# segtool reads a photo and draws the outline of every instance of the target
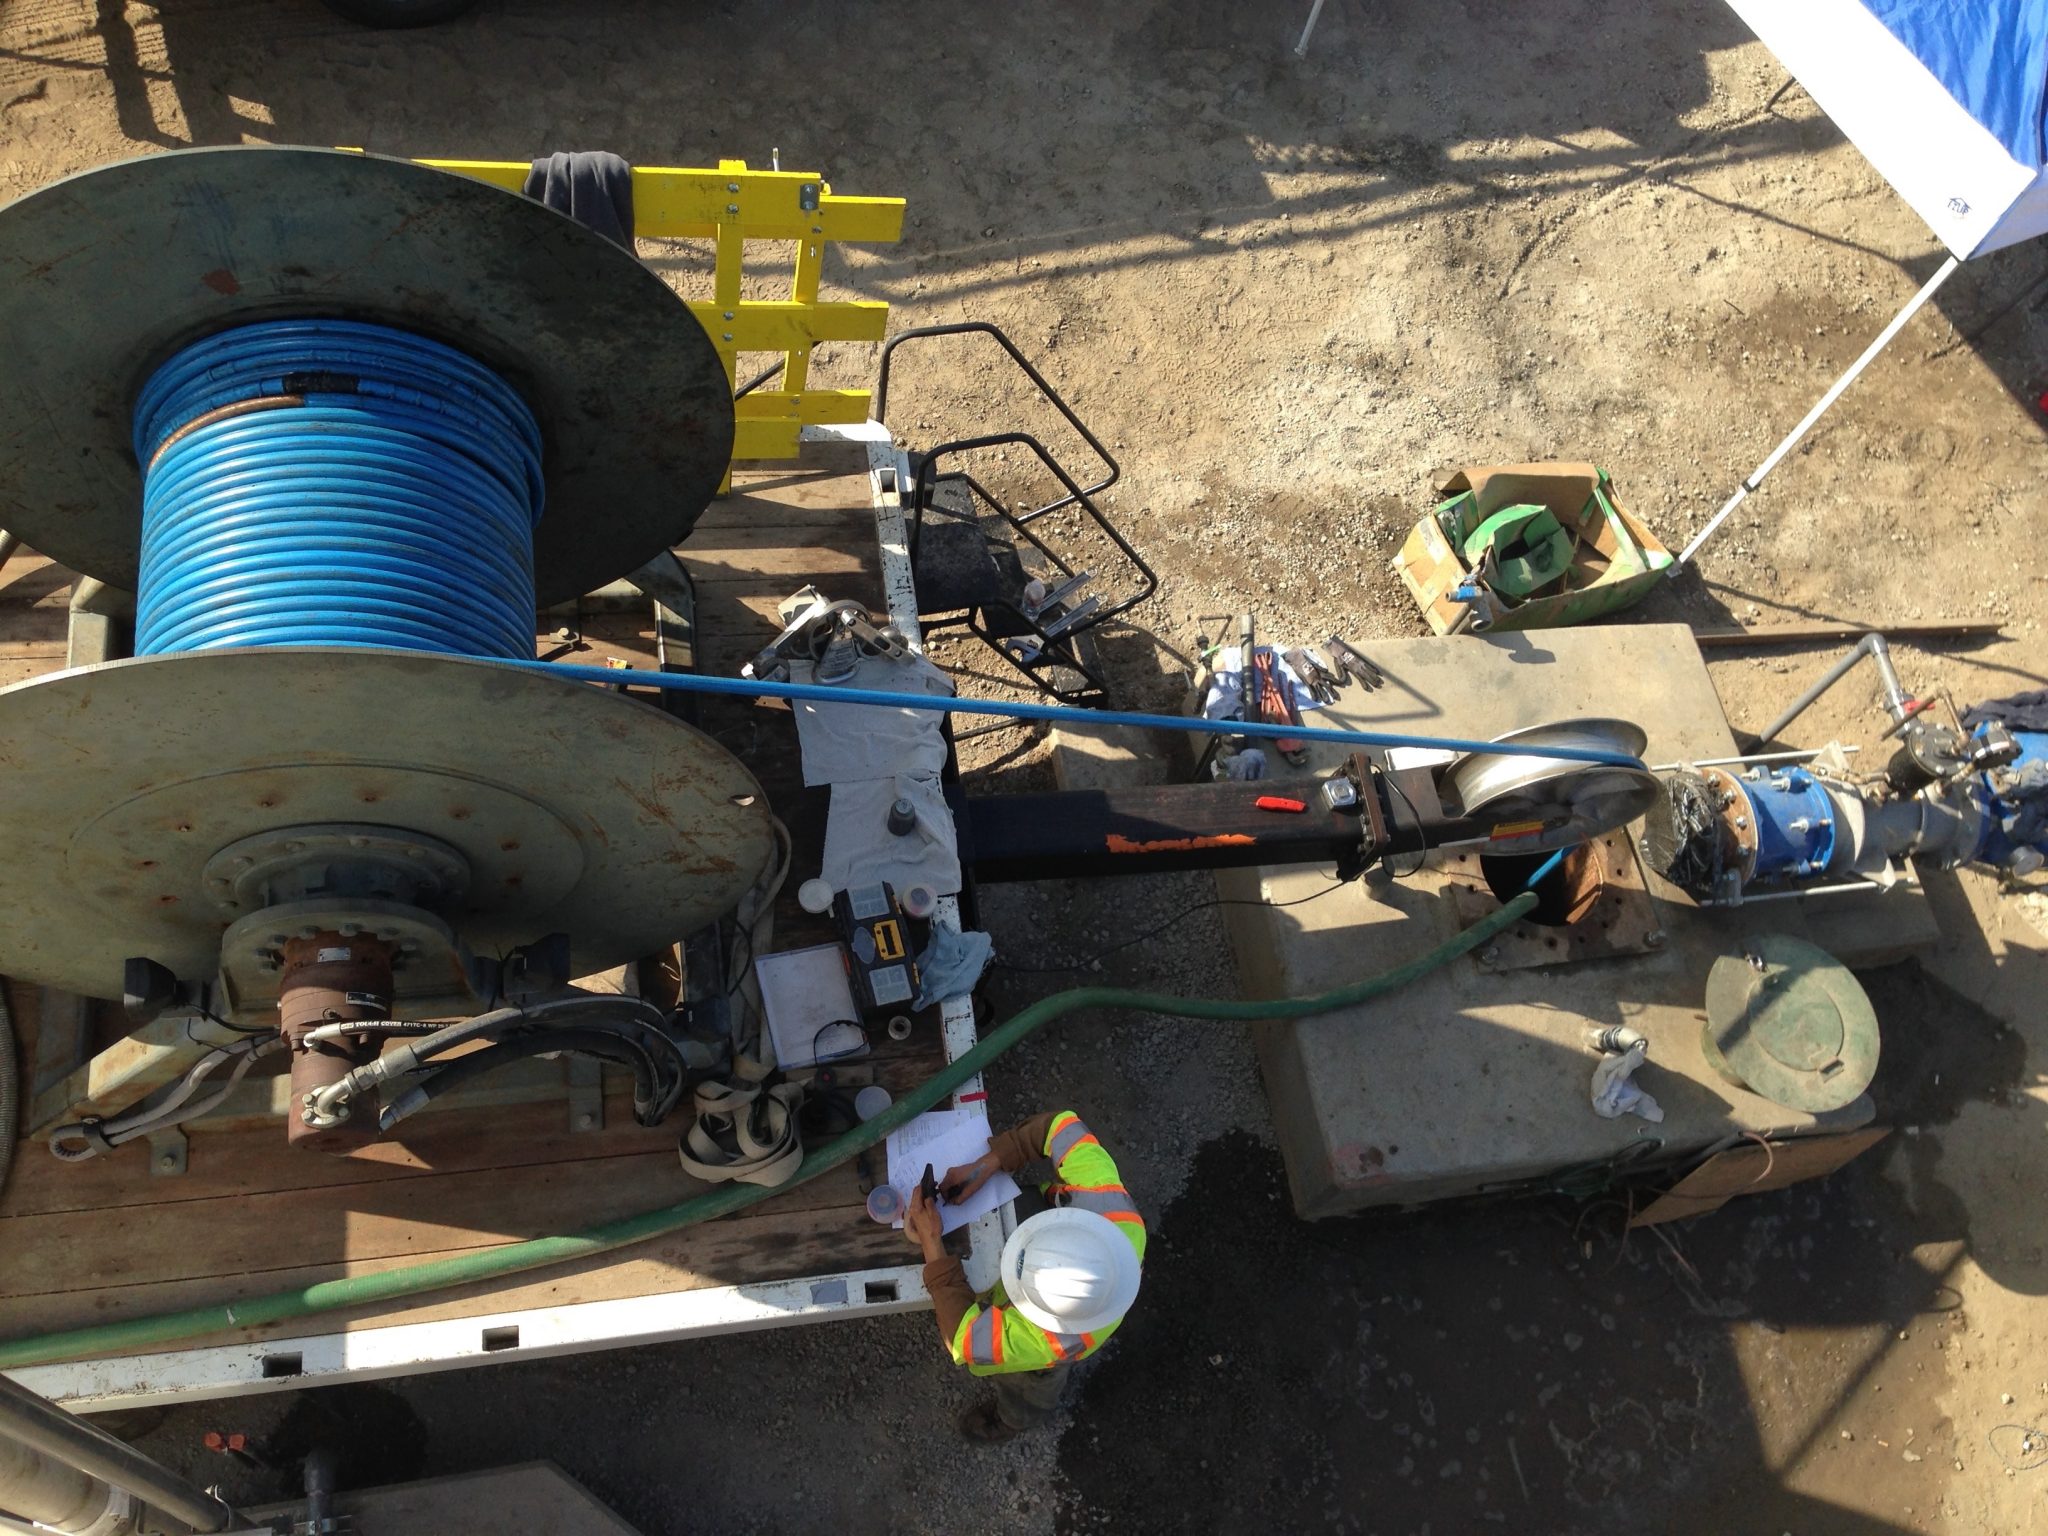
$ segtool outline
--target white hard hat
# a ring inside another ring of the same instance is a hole
[[[1025,1317],[1050,1332],[1065,1334],[1093,1333],[1119,1321],[1135,1299],[1140,1283],[1140,1263],[1130,1242],[1114,1222],[1096,1212],[1072,1208],[1057,1208],[1040,1212],[1019,1225],[1006,1242],[1000,1260],[1001,1281],[1009,1299]]]

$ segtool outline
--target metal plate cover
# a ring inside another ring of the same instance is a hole
[[[1785,935],[1751,935],[1740,954],[1720,956],[1711,968],[1706,989],[1707,1018],[1702,1041],[1707,1060],[1731,1080],[1781,1105],[1816,1113],[1842,1108],[1860,1095],[1874,1078],[1881,1048],[1877,1018],[1866,994],[1847,968],[1815,944]]]

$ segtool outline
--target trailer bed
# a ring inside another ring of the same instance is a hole
[[[192,1125],[186,1171],[157,1177],[141,1141],[80,1165],[61,1165],[37,1142],[24,1142],[0,1209],[0,1336],[14,1338],[227,1301],[568,1231],[678,1202],[709,1187],[682,1174],[675,1152],[688,1110],[652,1132],[634,1125],[626,1079],[607,1077],[602,1129],[572,1130],[565,1097],[454,1108],[417,1117],[401,1142],[377,1143],[340,1157],[288,1150],[279,1122]],[[85,1409],[302,1384],[309,1378],[362,1377],[920,1305],[926,1300],[903,1235],[869,1220],[854,1164],[744,1211],[608,1255],[456,1291],[183,1343],[170,1352],[30,1368],[13,1374],[39,1390]],[[776,633],[775,604],[804,583],[886,612],[908,622],[901,530],[891,494],[874,495],[869,451],[894,461],[875,429],[811,429],[802,460],[742,472],[678,550],[696,588],[695,667],[728,677]],[[828,936],[793,900],[796,884],[819,867],[829,795],[802,787],[793,717],[784,705],[707,698],[699,723],[745,761],[792,832],[796,858],[777,911],[775,949],[795,948]],[[64,666],[69,574],[24,550],[0,574],[0,678],[10,682]],[[874,1053],[850,1072],[901,1093],[972,1043],[972,1011],[953,1005],[918,1015],[911,1038],[898,1044],[874,1030]],[[645,608],[541,618],[543,655],[571,623],[582,639],[565,661],[656,666],[653,612]],[[51,994],[14,982],[8,987],[27,1064]],[[1001,1231],[993,1216],[970,1229],[978,1250]]]

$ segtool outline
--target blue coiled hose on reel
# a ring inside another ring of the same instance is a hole
[[[270,645],[376,646],[506,659],[531,658],[534,645],[533,533],[543,507],[540,431],[525,402],[490,369],[450,347],[384,326],[334,320],[292,320],[243,325],[189,346],[163,365],[144,387],[134,415],[134,442],[145,480],[136,648],[139,655]]]

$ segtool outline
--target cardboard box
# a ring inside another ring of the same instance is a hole
[[[1417,523],[1392,564],[1436,633],[1449,633],[1465,618],[1468,605],[1449,595],[1474,578],[1438,519],[1444,504],[1470,493],[1475,520],[1517,503],[1545,505],[1576,540],[1574,557],[1560,587],[1522,601],[1476,583],[1481,589],[1470,631],[1486,632],[1575,625],[1625,608],[1645,597],[1673,561],[1672,553],[1614,497],[1608,475],[1591,463],[1540,463],[1463,469],[1438,485],[1439,506]]]

